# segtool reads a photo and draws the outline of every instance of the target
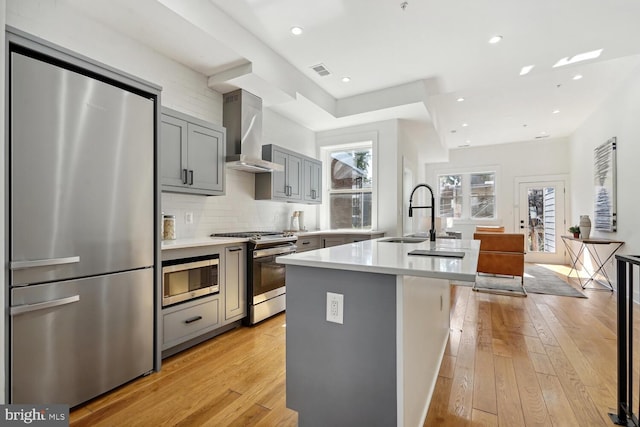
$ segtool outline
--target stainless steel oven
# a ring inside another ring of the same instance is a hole
[[[284,264],[280,264],[276,262],[276,257],[288,254],[295,253],[296,247],[294,243],[290,242],[283,243],[270,247],[256,248],[250,252],[252,257],[250,261],[249,272],[248,276],[251,281],[249,285],[251,298],[249,309],[249,320],[251,324],[256,323],[284,310],[286,306],[286,288],[285,283],[286,269]]]
[[[211,294],[219,293],[219,255],[213,255],[166,261],[163,261],[162,274],[163,300],[162,306],[166,306]]]

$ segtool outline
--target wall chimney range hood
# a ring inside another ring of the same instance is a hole
[[[279,164],[270,162],[262,159],[262,99],[242,89],[223,94],[223,124],[227,130],[226,153],[227,168],[240,170],[252,173],[261,173],[277,171],[283,171],[284,167]]]

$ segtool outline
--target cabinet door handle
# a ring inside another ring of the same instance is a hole
[[[316,190],[311,190],[312,199],[316,199]]]
[[[188,177],[188,171],[187,169],[183,169],[182,172],[182,181],[184,185],[188,184],[187,175]]]
[[[237,248],[233,248],[227,250],[230,252],[235,252],[240,251],[243,249],[239,247]]]
[[[202,319],[202,316],[196,316],[185,320],[184,323],[189,324],[197,321]]]
[[[308,241],[306,241],[301,243],[304,245],[307,245],[311,243]]]
[[[189,181],[189,185],[193,185],[194,179],[194,172],[193,170],[189,170],[189,177],[190,177]]]

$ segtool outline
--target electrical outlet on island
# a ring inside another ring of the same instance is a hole
[[[331,322],[343,324],[344,304],[344,295],[335,293],[327,292],[326,315],[326,321]]]

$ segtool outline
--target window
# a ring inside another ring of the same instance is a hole
[[[447,174],[438,176],[439,216],[447,218],[464,219],[493,219],[496,217],[495,206],[495,172],[478,172],[474,173]]]
[[[330,149],[327,164],[330,180],[329,191],[329,213],[331,229],[343,229],[347,228],[364,229],[371,228],[372,224],[373,157],[372,143],[365,144],[355,144],[338,148]]]

